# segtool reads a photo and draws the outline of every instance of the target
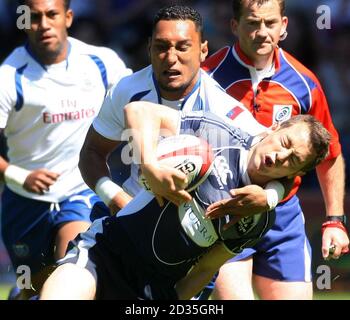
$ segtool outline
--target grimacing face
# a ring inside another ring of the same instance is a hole
[[[30,8],[31,12],[31,26],[30,30],[26,30],[30,47],[31,49],[43,64],[49,64],[61,62],[65,59],[67,51],[67,29],[71,26],[73,19],[73,13],[70,9],[65,11],[64,0],[27,0],[26,3]]]
[[[155,27],[149,46],[151,61],[153,68],[154,74],[159,86],[161,96],[166,99],[171,100],[177,100],[184,97],[191,92],[197,81],[199,76],[200,65],[205,59],[208,53],[207,41],[201,43],[201,37],[200,32],[196,30],[195,23],[190,20],[160,20]]]
[[[309,129],[306,124],[300,123],[287,128],[277,129],[268,135],[254,147],[251,149],[251,156],[248,165],[248,172],[250,176],[269,178],[273,179],[285,177],[291,177],[304,174],[302,168],[313,160],[314,156],[310,146],[309,133]]]
[[[277,0],[271,0],[259,6],[256,3],[250,6],[248,0],[244,0],[242,4],[242,13],[239,21],[232,19],[231,24],[232,31],[238,38],[242,51],[253,61],[255,61],[262,57],[271,57],[280,39],[280,37],[286,29],[288,22],[288,18],[284,16],[281,16],[280,7]]]

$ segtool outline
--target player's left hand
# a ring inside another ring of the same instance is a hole
[[[322,237],[322,255],[325,260],[338,259],[341,255],[349,252],[349,238],[345,231],[342,230],[342,229],[330,227],[329,228],[325,228]],[[332,250],[329,249],[332,248]]]
[[[249,185],[244,187],[230,190],[231,198],[222,200],[214,203],[208,207],[206,213],[206,217],[213,219],[221,217],[227,215],[235,215],[241,218],[244,217],[249,216],[263,212],[269,209],[268,207],[265,190],[261,187],[257,185]]]

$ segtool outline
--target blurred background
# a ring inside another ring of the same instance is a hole
[[[286,0],[287,14],[289,18],[288,38],[279,44],[313,71],[320,80],[327,97],[334,123],[340,134],[344,156],[348,165],[346,174],[349,178],[350,168],[350,112],[349,108],[350,78],[350,0]],[[230,21],[232,13],[231,0],[203,0],[181,1],[157,0],[71,0],[71,6],[75,14],[75,19],[69,34],[90,44],[107,46],[115,50],[135,72],[149,64],[147,45],[153,17],[158,9],[168,4],[182,4],[191,6],[197,9],[204,19],[204,34],[209,43],[210,55],[223,46],[232,44],[234,40],[230,30]],[[315,273],[320,265],[329,265],[332,277],[331,289],[322,291],[315,288],[316,299],[350,299],[350,254],[330,263],[322,260],[320,248],[321,241],[320,226],[324,219],[325,211],[321,194],[315,174],[308,174],[299,192],[306,221],[307,230],[313,249],[313,269],[316,281],[319,274]],[[17,46],[21,45],[25,40],[25,34],[16,28],[16,14],[17,4],[16,0],[0,0],[0,63]],[[8,288],[15,280],[5,248],[0,240],[0,283],[4,289],[0,292],[0,299],[4,299]],[[321,5],[327,5],[331,14],[331,22],[330,29],[318,29],[317,22],[321,15],[316,9]],[[123,180],[127,174],[116,157],[112,157],[110,163],[116,180]],[[347,195],[345,212],[350,213],[350,199]],[[349,179],[346,187],[350,187]]]

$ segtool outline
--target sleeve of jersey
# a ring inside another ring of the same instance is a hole
[[[313,89],[312,93],[312,97],[313,101],[312,106],[309,112],[309,114],[313,116],[321,122],[324,126],[331,134],[332,138],[329,150],[330,151],[329,155],[327,159],[332,159],[337,157],[341,152],[341,146],[339,140],[339,136],[337,131],[333,124],[328,105],[325,95],[321,87],[319,86]]]
[[[105,57],[107,72],[108,85],[108,89],[109,89],[114,85],[118,83],[122,78],[128,75],[132,74],[132,70],[129,68],[127,68],[123,60],[119,57],[117,53],[110,49],[106,48],[105,47],[104,57]]]
[[[108,92],[98,115],[93,122],[93,126],[96,131],[101,135],[108,139],[116,141],[122,141],[127,140],[125,129],[124,110],[124,106],[121,102],[118,93],[118,86],[113,86]]]
[[[8,117],[15,103],[13,98],[16,96],[15,83],[15,78],[14,73],[10,71],[7,67],[3,65],[4,66],[0,66],[0,84],[1,82],[0,91],[0,128],[5,128],[7,123]],[[13,83],[13,89],[11,86]]]

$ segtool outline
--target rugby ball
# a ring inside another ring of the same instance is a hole
[[[164,138],[158,143],[157,150],[157,158],[160,164],[175,168],[185,173],[188,179],[188,183],[186,190],[189,192],[193,190],[207,178],[211,171],[214,155],[210,145],[205,140],[192,135],[183,134]],[[150,191],[150,188],[144,176],[141,174],[139,178],[139,182],[146,190]]]

